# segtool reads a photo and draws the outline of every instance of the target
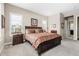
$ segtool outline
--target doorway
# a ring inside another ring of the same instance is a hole
[[[73,39],[74,33],[74,17],[72,16],[67,17],[63,18],[65,19],[65,26],[64,24],[65,28],[64,30],[66,31],[64,31],[65,33],[65,38],[69,39]]]

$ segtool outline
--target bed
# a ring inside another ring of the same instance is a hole
[[[37,27],[25,26],[25,40],[31,44],[33,48],[35,48],[36,51],[37,49],[38,55],[40,55],[46,51],[52,48],[61,44],[62,37],[56,33],[49,33],[42,30],[42,27]],[[31,31],[28,31],[29,30]],[[31,32],[31,33],[30,34],[30,32]]]

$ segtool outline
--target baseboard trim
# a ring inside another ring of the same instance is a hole
[[[5,43],[4,46],[7,45],[9,45],[13,43],[11,42],[7,42],[9,43]]]
[[[5,45],[9,45],[13,43],[11,42],[7,43],[3,43],[5,44],[0,48],[0,56],[2,51],[3,50]]]

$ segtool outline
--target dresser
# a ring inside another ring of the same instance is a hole
[[[16,34],[14,35],[13,36],[13,45],[14,45],[18,44],[23,43],[23,34]]]

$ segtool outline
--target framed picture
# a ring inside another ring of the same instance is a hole
[[[1,27],[4,28],[5,28],[5,18],[2,14],[1,16]]]
[[[31,26],[38,26],[38,20],[33,18],[31,18]]]

